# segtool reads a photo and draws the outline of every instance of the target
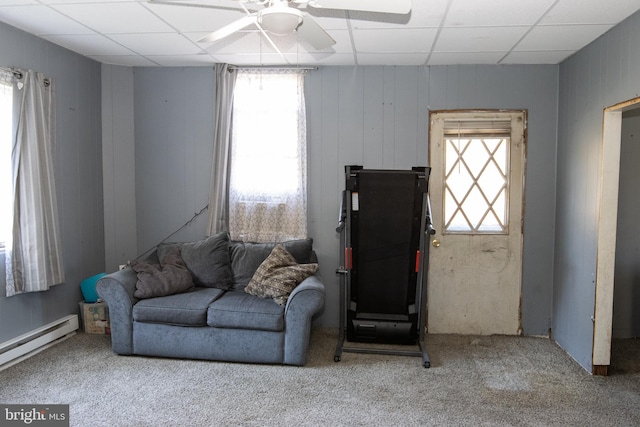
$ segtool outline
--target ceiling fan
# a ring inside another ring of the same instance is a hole
[[[217,30],[202,38],[197,42],[206,43],[215,43],[237,32],[252,26],[258,29],[272,46],[279,51],[271,39],[270,35],[282,36],[297,32],[298,37],[308,43],[316,50],[322,50],[333,46],[336,42],[309,14],[300,10],[307,7],[324,10],[328,9],[395,14],[408,14],[411,9],[411,0],[228,0],[239,4],[247,15]],[[197,6],[186,2],[154,0],[159,3],[170,3]],[[199,7],[220,8],[227,8],[213,5],[198,4]]]

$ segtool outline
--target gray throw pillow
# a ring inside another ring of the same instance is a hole
[[[233,241],[230,245],[231,250],[232,267],[234,282],[239,285],[245,285],[250,281],[257,269],[261,264],[270,254],[276,245],[276,243],[262,243],[240,242]],[[314,239],[308,238],[306,239],[292,240],[280,243],[281,246],[294,257],[297,263],[304,264],[315,261],[312,248]]]
[[[257,269],[249,283],[245,288],[245,292],[263,298],[273,298],[276,303],[284,305],[292,291],[305,279],[315,273],[318,269],[318,263],[298,264],[295,259],[282,245],[278,244],[273,249],[271,253],[262,263]]]
[[[134,296],[139,299],[166,296],[189,291],[194,289],[194,284],[191,274],[185,265],[177,249],[165,256],[160,264],[154,264],[136,261],[132,262],[131,266],[137,274],[137,281]]]
[[[164,243],[159,245],[157,251],[159,260],[169,252],[177,248],[180,252],[180,254],[191,274],[196,285],[202,287],[209,287],[223,289],[229,289],[232,284],[233,278],[229,253],[229,236],[227,232],[222,232],[199,241],[194,242],[176,243]]]

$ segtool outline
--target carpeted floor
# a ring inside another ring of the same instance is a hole
[[[595,377],[588,374],[554,343],[544,338],[495,336],[487,337],[441,335],[427,336],[427,347],[432,364],[430,369],[423,369],[420,358],[367,354],[343,353],[341,362],[332,361],[338,333],[333,330],[314,330],[308,364],[304,367],[256,365],[119,356],[111,353],[109,337],[81,333],[27,360],[0,372],[0,403],[39,404],[70,404],[70,425],[76,426],[505,426],[640,426],[640,346],[637,339],[614,344],[611,376]]]

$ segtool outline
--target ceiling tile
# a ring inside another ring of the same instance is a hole
[[[141,56],[135,55],[90,55],[88,57],[102,63],[115,65],[130,66],[134,67],[137,66],[156,66],[159,65]]]
[[[31,5],[40,3],[36,0],[0,0],[0,7],[3,6],[27,5],[31,4]]]
[[[424,28],[431,27],[436,28],[440,26],[441,21],[449,0],[439,0],[419,1],[417,0],[412,2],[412,9],[409,15],[396,15],[361,12],[350,12],[349,17],[351,22],[352,28],[356,29],[367,28]]]
[[[532,29],[513,50],[517,51],[563,50],[573,50],[580,49],[611,28],[611,25],[572,25],[570,26],[538,26]]]
[[[353,38],[356,51],[361,52],[428,52],[432,45],[437,33],[437,29],[423,29],[412,28],[403,30],[397,29],[353,30]]]
[[[605,23],[612,24],[616,24],[636,11],[640,9],[640,2],[637,0],[615,0],[615,7],[611,1],[595,0],[560,0],[553,8],[540,22],[540,24],[600,24]]]
[[[31,6],[18,6],[4,7],[0,8],[0,20],[25,31],[36,35],[51,34],[90,34],[94,33],[91,29],[65,16],[46,6],[37,5]]]
[[[387,65],[410,66],[415,66],[424,65],[428,57],[428,53],[379,53],[375,54],[365,53],[358,53],[357,56],[358,65]]]
[[[170,33],[156,34],[115,34],[110,36],[111,39],[144,56],[151,55],[167,55],[196,54],[204,51],[180,34]]]
[[[149,3],[146,7],[179,31],[182,32],[191,32],[202,31],[210,33],[247,15],[241,10],[236,11],[232,10],[222,10],[206,8],[190,7]]]
[[[552,51],[533,51],[511,52],[499,63],[504,64],[556,64],[564,60],[573,54],[574,50],[560,50],[556,51],[550,50]]]
[[[184,55],[148,56],[147,58],[162,66],[172,67],[173,66],[213,66],[215,62],[214,58],[209,55],[203,54],[205,55]]]
[[[461,64],[497,64],[498,62],[507,52],[501,52],[435,52],[430,55],[427,65],[438,65]]]
[[[305,55],[300,58],[300,63],[305,63],[311,65],[317,64],[318,65],[355,65],[355,59],[354,54],[350,53],[337,53],[320,52],[316,53],[312,53]]]
[[[106,34],[137,33],[148,33],[165,32],[174,31],[171,27],[139,3],[133,2],[128,2],[124,3],[71,4],[52,6],[57,10],[73,19],[84,23],[91,28],[98,32]]]
[[[108,2],[112,3],[125,2],[145,2],[148,0],[35,0],[40,3],[49,5],[64,4],[70,4],[93,3],[104,3]],[[0,0],[0,2],[5,1],[12,1],[10,0]]]
[[[102,35],[94,34],[92,35],[50,35],[42,37],[48,40],[59,45],[84,55],[131,55],[133,52]]]
[[[226,63],[237,65],[263,65],[267,66],[284,65],[291,65],[292,63],[285,61],[280,55],[271,53],[272,54],[229,54],[211,55],[217,62]]]
[[[470,52],[509,51],[525,33],[529,27],[466,27],[462,28],[443,28],[434,47],[434,52]]]
[[[444,22],[444,26],[462,27],[463,26],[471,27],[480,26],[493,26],[498,27],[507,25],[512,26],[531,25],[535,23],[556,0],[488,0],[480,1],[458,0],[451,0],[451,5]]]

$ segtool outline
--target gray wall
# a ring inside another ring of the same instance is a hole
[[[0,66],[27,68],[42,72],[54,80],[56,101],[56,134],[57,142],[55,165],[66,283],[54,287],[49,291],[5,297],[5,264],[4,254],[0,255],[0,343],[70,314],[78,312],[78,302],[82,300],[79,284],[82,279],[104,271],[104,253],[101,141],[101,105],[100,64],[20,31],[0,22]]]
[[[591,372],[591,361],[593,337],[593,323],[591,319],[594,313],[599,179],[601,165],[603,108],[637,97],[640,92],[640,14],[637,13],[561,64],[559,102],[556,233],[554,267],[553,316],[554,338],[586,369]]]
[[[640,179],[640,170],[638,166],[640,162],[640,109],[636,109],[623,114],[622,124],[619,192],[616,243],[616,251],[614,285],[614,307],[612,332],[613,338],[631,338],[640,337],[640,264],[638,260],[640,252],[640,195],[637,190]]]
[[[215,81],[213,68],[135,68],[134,74],[135,148],[135,171],[138,256],[142,254],[169,237],[169,241],[187,241],[205,238],[208,211],[195,219],[179,233],[168,237],[189,221],[208,204],[213,150],[212,140],[214,119]]]
[[[137,249],[136,198],[135,187],[135,153],[133,68],[103,64],[101,68],[102,92],[102,136],[104,212],[105,246],[105,271],[109,272],[116,271],[119,266],[136,257]]]
[[[323,326],[337,326],[339,288],[335,270],[338,265],[339,237],[336,231],[339,197],[344,184],[344,165],[361,164],[368,168],[406,168],[428,164],[428,113],[430,109],[479,108],[529,109],[529,130],[526,199],[523,295],[523,325],[525,334],[546,335],[550,326],[552,285],[553,233],[557,102],[558,84],[558,66],[451,66],[444,67],[326,67],[310,72],[306,80],[306,96],[308,121],[309,193],[309,225],[327,289],[326,309],[320,321]],[[207,202],[211,165],[211,143],[213,108],[214,74],[211,68],[181,68],[173,69],[137,68],[134,73],[136,157],[135,168],[139,252],[153,246],[187,221]],[[183,240],[204,237],[207,215],[202,215],[171,240]]]

